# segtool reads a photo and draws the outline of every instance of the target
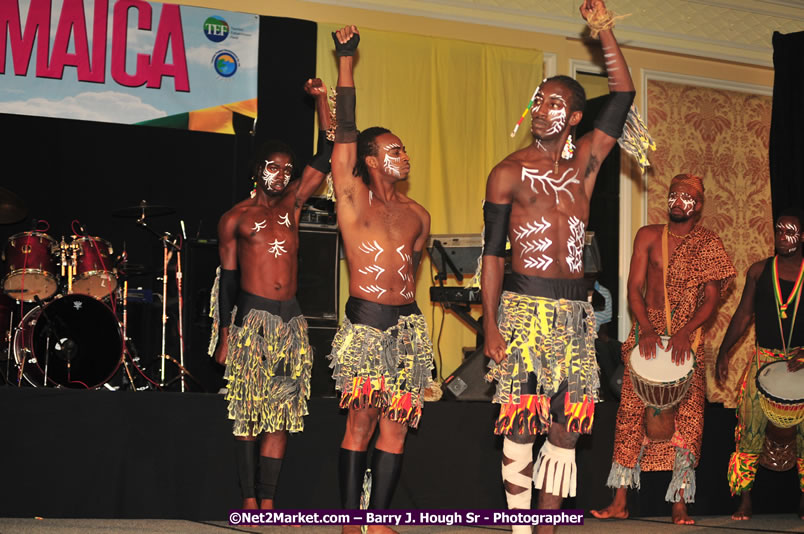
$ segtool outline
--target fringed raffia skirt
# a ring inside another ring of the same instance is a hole
[[[303,416],[307,415],[307,404],[313,357],[308,338],[306,321],[301,314],[286,321],[264,310],[252,309],[243,317],[242,326],[231,324],[225,378],[228,382],[227,396],[229,418],[234,420],[234,436],[256,436],[263,432],[285,431],[298,432],[303,430]]]
[[[554,417],[551,408],[553,397],[566,388],[563,401],[563,413],[559,413],[557,422],[565,423],[569,432],[591,433],[594,414],[594,402],[598,400],[599,378],[594,346],[596,336],[593,308],[589,302],[529,296],[504,290],[501,299],[498,316],[499,331],[507,344],[506,359],[498,365],[492,363],[492,368],[485,378],[489,381],[497,380],[497,387],[493,402],[502,404],[494,433],[506,435],[517,429],[523,433],[534,434],[547,432]],[[531,387],[534,391],[528,391],[529,375]]]
[[[371,407],[380,408],[383,417],[416,428],[421,416],[424,390],[432,383],[433,350],[424,317],[420,314],[400,316],[394,325],[384,330],[363,324],[353,324],[349,317],[345,318],[333,341],[330,359],[337,390],[342,391],[340,407],[359,409]]]

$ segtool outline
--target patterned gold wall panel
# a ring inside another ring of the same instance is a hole
[[[742,293],[747,269],[753,263],[774,253],[768,153],[771,110],[771,97],[649,80],[647,109],[648,125],[658,147],[652,158],[653,165],[648,176],[648,224],[667,222],[666,198],[670,179],[676,174],[689,172],[704,177],[705,203],[701,224],[717,233],[721,238],[738,274],[726,299],[720,306],[707,336],[707,396],[710,401],[735,406],[736,384],[752,352],[754,341],[753,330],[746,335],[736,347],[728,382],[724,390],[718,389],[712,374],[717,350]]]

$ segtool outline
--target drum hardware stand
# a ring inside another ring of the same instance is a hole
[[[13,337],[12,332],[14,332],[14,306],[11,306],[9,317],[9,328],[6,334],[7,350],[7,357],[6,368],[4,377],[5,385],[10,386],[11,384],[9,379],[10,373],[10,362],[12,355],[12,343]]]
[[[64,278],[66,274],[67,284],[67,294],[72,294],[72,287],[73,277],[77,270],[77,245],[72,242],[68,244],[65,241],[63,235],[59,245],[60,255],[61,277]],[[69,252],[69,259],[68,256],[68,250]]]
[[[121,361],[124,367],[125,372],[131,386],[134,391],[137,391],[133,379],[131,372],[128,366],[128,362],[126,360],[126,356],[128,352],[127,345],[128,338],[127,337],[127,309],[128,287],[128,282],[126,279],[123,284],[123,300],[122,305],[123,309],[122,314],[123,319],[122,324],[122,328],[123,350],[121,356]]]
[[[185,377],[188,373],[183,364],[183,348],[181,307],[182,303],[181,294],[181,270],[180,257],[181,247],[177,245],[178,239],[171,240],[172,235],[167,232],[160,234],[145,223],[145,210],[135,223],[151,232],[161,240],[163,250],[162,303],[161,352],[159,356],[161,361],[159,386],[164,387],[175,381],[178,377],[181,381],[181,391],[186,392],[186,382]],[[177,252],[177,269],[176,276],[179,295],[179,314],[177,318],[180,343],[181,362],[177,362],[166,354],[167,293],[168,266],[174,252]],[[166,383],[165,378],[165,362],[169,359],[174,362],[179,369],[179,376]]]
[[[42,316],[46,321],[44,331],[46,338],[45,343],[45,361],[44,370],[43,387],[47,387],[48,381],[48,372],[51,342],[51,338],[56,338],[57,342],[55,345],[57,354],[61,358],[65,360],[67,367],[67,378],[69,384],[71,381],[71,362],[77,352],[76,344],[74,340],[68,337],[60,340],[54,326],[55,324],[47,314],[44,303],[38,296],[35,296],[35,302],[41,309]],[[56,319],[66,331],[67,330],[60,317],[56,316]]]

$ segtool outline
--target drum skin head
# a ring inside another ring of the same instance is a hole
[[[681,365],[677,365],[672,362],[671,353],[664,348],[656,346],[656,357],[650,360],[643,358],[640,354],[638,344],[631,352],[629,356],[629,364],[632,372],[640,376],[653,382],[674,382],[687,376],[694,365],[694,354]],[[663,346],[667,347],[669,338],[663,336],[660,338]]]
[[[768,393],[770,397],[780,400],[796,402],[804,400],[804,368],[794,372],[787,371],[787,361],[776,361],[765,365],[761,368],[757,376],[757,383],[764,392]]]

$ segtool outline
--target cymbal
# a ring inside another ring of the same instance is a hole
[[[175,209],[167,206],[150,204],[143,200],[136,206],[132,206],[119,209],[111,213],[115,217],[133,218],[162,216],[175,213]]]
[[[28,209],[24,201],[19,196],[5,188],[0,187],[0,224],[10,224],[15,223],[23,219],[28,214]]]

